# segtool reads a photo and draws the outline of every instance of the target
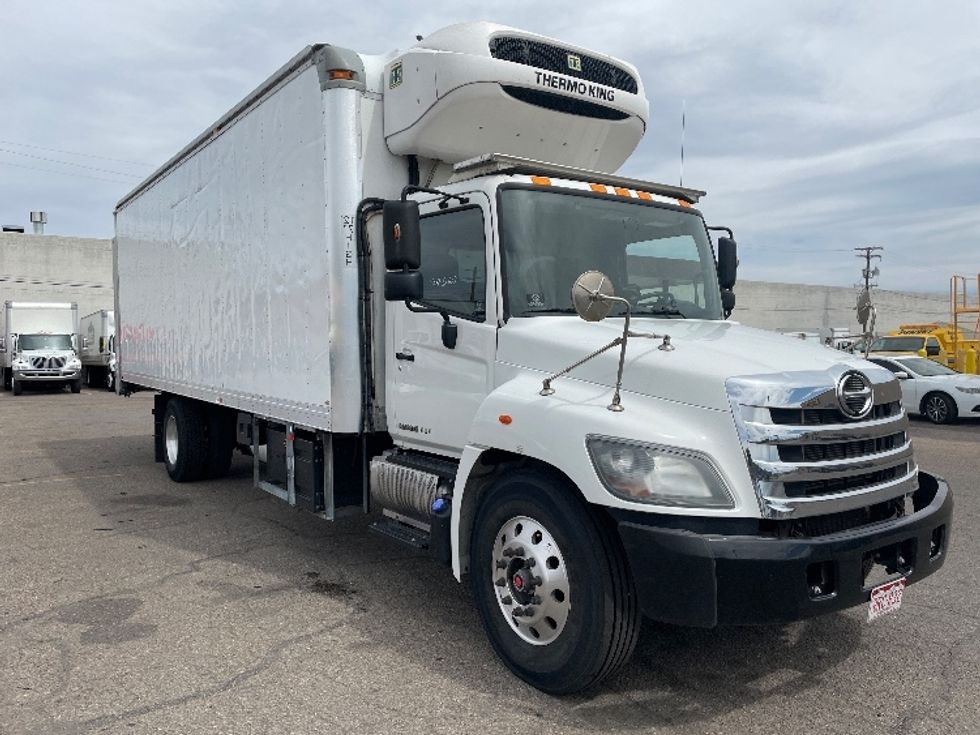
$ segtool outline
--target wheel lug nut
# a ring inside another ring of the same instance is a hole
[[[512,610],[512,615],[515,617],[525,617],[525,608],[517,607]]]
[[[536,562],[536,560],[532,557],[525,560],[524,565],[527,568],[531,568],[535,566]]]
[[[531,578],[531,584],[535,586],[539,585],[543,582],[542,581],[541,577],[535,576]]]
[[[518,546],[514,548],[514,554],[517,556],[524,556],[526,552],[523,546]]]
[[[508,566],[507,562],[501,559],[496,561],[496,568],[499,569],[504,569]]]
[[[535,605],[539,605],[543,602],[542,601],[541,597],[537,596],[533,596],[531,599],[531,603]]]
[[[511,597],[509,595],[502,598],[501,602],[506,605],[511,605],[513,601]]]
[[[502,587],[506,585],[506,581],[504,577],[500,577],[495,581],[495,585],[499,587]]]

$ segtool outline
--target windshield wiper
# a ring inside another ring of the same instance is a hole
[[[573,314],[577,311],[572,307],[555,307],[557,308],[533,309],[525,310],[521,315],[544,314]]]
[[[662,309],[651,309],[633,312],[635,316],[661,316],[687,318],[680,310],[673,308],[664,308]]]

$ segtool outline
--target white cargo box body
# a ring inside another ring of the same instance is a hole
[[[80,358],[84,365],[108,365],[112,350],[112,338],[115,334],[115,328],[114,311],[103,309],[84,316],[80,320],[79,333],[81,337]]]
[[[76,335],[78,331],[78,311],[76,303],[20,302],[6,301],[0,317],[0,333],[3,349],[0,353],[0,366],[7,368],[11,366],[13,351],[13,335],[25,334]]]
[[[360,406],[358,335],[356,327],[357,272],[354,251],[353,213],[362,196],[355,120],[360,111],[359,91],[341,86],[323,91],[310,48],[283,68],[287,72],[264,94],[260,88],[236,115],[234,110],[212,129],[210,139],[195,142],[164,167],[164,173],[120,203],[116,213],[115,257],[118,372],[122,381],[224,405],[317,429],[356,432]]]

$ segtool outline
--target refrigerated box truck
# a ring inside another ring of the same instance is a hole
[[[83,381],[90,387],[103,387],[109,390],[114,390],[115,380],[115,322],[113,310],[103,309],[82,317],[80,321],[80,333],[81,339],[80,358],[82,363]]]
[[[4,388],[20,396],[25,383],[69,385],[73,394],[81,391],[81,364],[77,354],[78,310],[76,303],[58,303],[5,301],[0,324],[0,364],[2,368]]]
[[[939,569],[948,549],[952,499],[946,483],[916,466],[897,382],[889,372],[848,354],[725,321],[734,304],[736,249],[730,230],[707,227],[698,203],[704,192],[615,175],[648,125],[648,102],[636,67],[610,56],[512,28],[477,22],[443,29],[406,50],[378,57],[320,43],[306,48],[118,203],[114,241],[119,391],[154,390],[155,455],[176,482],[223,475],[236,447],[252,456],[255,486],[330,520],[350,509],[375,513],[374,530],[431,552],[460,581],[467,579],[493,649],[515,674],[549,693],[573,692],[594,684],[629,659],[642,617],[695,626],[793,621],[864,603],[872,618],[899,608],[904,588]]]

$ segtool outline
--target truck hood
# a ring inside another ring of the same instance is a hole
[[[877,366],[844,352],[777,333],[747,327],[731,322],[696,320],[667,320],[635,318],[631,321],[631,331],[669,334],[675,350],[669,351],[658,350],[661,339],[629,338],[623,380],[623,390],[678,402],[723,410],[729,407],[724,381],[733,376],[823,370],[843,365],[878,370]],[[540,372],[542,378],[566,368],[621,335],[623,323],[621,319],[609,319],[600,323],[587,323],[573,316],[544,316],[529,318],[513,318],[499,331],[497,363]],[[572,371],[569,377],[614,387],[620,349],[618,346]],[[554,388],[560,392],[562,377],[555,381]]]

